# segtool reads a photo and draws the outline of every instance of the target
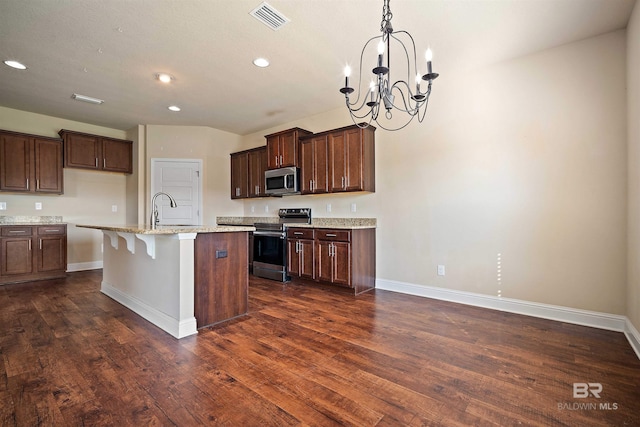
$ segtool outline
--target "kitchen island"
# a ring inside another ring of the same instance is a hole
[[[248,309],[248,261],[247,256],[248,234],[255,227],[223,226],[159,226],[155,228],[143,225],[121,226],[97,225],[77,225],[77,227],[96,229],[102,231],[104,236],[103,275],[101,292],[120,303],[175,337],[180,338],[195,334],[199,328],[245,314]]]

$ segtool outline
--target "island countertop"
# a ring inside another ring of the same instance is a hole
[[[125,233],[155,235],[165,235],[185,233],[212,233],[235,232],[246,232],[255,231],[255,227],[251,226],[233,226],[211,225],[160,225],[154,228],[149,225],[140,224],[136,225],[99,225],[77,224],[77,227],[96,229],[105,231],[109,231]]]

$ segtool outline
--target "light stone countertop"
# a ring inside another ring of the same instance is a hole
[[[167,225],[154,228],[148,225],[97,225],[77,224],[76,227],[96,229],[106,231],[154,235],[164,235],[186,233],[210,233],[233,232],[240,232],[255,231],[255,227],[251,226],[230,226],[208,225]]]
[[[0,225],[45,225],[60,224],[64,224],[61,216],[0,216]]]
[[[376,218],[312,218],[311,224],[291,223],[284,223],[289,227],[312,228],[350,229],[358,229],[377,228],[377,222]],[[274,217],[217,217],[217,224],[249,225],[253,226],[254,223],[278,223],[280,218]]]

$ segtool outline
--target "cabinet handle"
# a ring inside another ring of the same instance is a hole
[[[309,183],[309,188],[311,192],[313,189],[313,180],[310,180]]]
[[[327,232],[326,237],[337,237],[337,236],[336,234],[328,233]]]
[[[9,233],[18,234],[22,234],[27,232],[24,230],[9,230]]]
[[[29,179],[26,179],[26,189],[29,190]]]
[[[342,188],[345,188],[345,178],[343,175],[342,180]]]
[[[39,242],[39,250],[42,250],[42,240],[40,237]]]
[[[260,194],[260,192],[259,185],[256,185],[255,187],[255,191],[254,189],[256,195]]]
[[[284,156],[280,155],[280,165],[284,164],[283,163],[283,157]]]
[[[279,162],[278,155],[276,155],[275,158],[276,167],[279,166]]]
[[[103,169],[107,168],[106,167],[106,159],[107,158],[103,159]]]
[[[48,232],[57,232],[60,230],[56,229],[46,229],[43,231]]]
[[[32,249],[31,239],[30,238],[28,246],[28,250],[31,251]]]
[[[302,232],[295,232],[292,234],[297,235],[301,235],[304,233]]]
[[[95,167],[98,168],[98,159],[96,156],[95,161]]]

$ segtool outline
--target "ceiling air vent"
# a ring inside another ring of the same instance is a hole
[[[249,14],[275,31],[279,29],[290,21],[290,20],[283,15],[278,11],[270,5],[264,2]]]

